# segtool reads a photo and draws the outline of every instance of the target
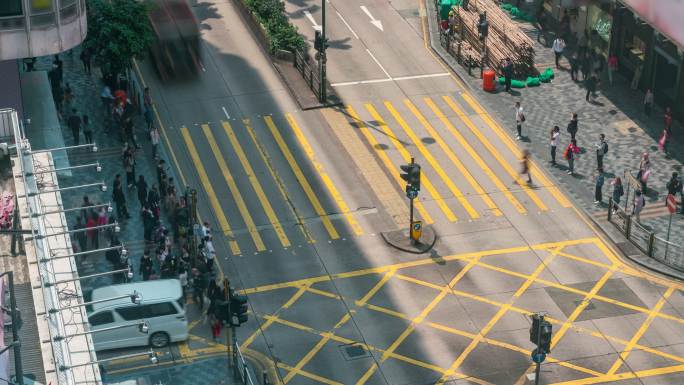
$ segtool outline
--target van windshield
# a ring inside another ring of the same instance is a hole
[[[183,297],[182,297],[177,300],[177,303],[181,309],[184,309],[185,302]]]

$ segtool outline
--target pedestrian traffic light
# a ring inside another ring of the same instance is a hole
[[[323,51],[329,46],[328,41],[328,39],[323,39],[321,31],[317,30],[315,32],[314,47],[316,51]]]
[[[486,13],[484,13],[480,15],[479,21],[477,27],[479,35],[481,41],[485,40],[488,34],[488,33],[489,24],[486,17]]]
[[[552,337],[552,325],[547,321],[543,320],[541,326],[540,345],[538,346],[539,350],[547,354],[551,353],[550,352],[550,348]]]
[[[532,325],[530,329],[530,342],[538,346],[539,351],[546,354],[550,353],[550,347],[552,336],[552,325],[548,321],[544,320],[543,316],[535,313],[532,317]]]
[[[401,170],[405,173],[400,174],[401,178],[409,184],[413,190],[418,191],[420,190],[420,180],[421,168],[419,164],[413,163],[408,163],[410,164],[400,166]]]
[[[230,306],[231,316],[232,320],[237,320],[237,322],[233,322],[233,326],[239,326],[248,320],[247,310],[248,312],[247,297],[242,295],[235,295],[230,298]]]

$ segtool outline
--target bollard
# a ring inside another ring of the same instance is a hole
[[[269,385],[269,382],[267,372],[266,370],[263,370],[262,374],[263,378],[262,381],[262,385]]]

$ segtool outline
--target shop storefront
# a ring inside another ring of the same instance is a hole
[[[648,16],[654,17],[655,14],[662,11],[659,7],[668,7],[667,0],[662,3],[647,3],[642,0],[622,0],[614,14],[612,48],[617,55],[621,73],[631,79],[641,90],[652,89],[657,103],[663,106],[671,106],[675,115],[681,119],[684,115],[684,64],[682,50],[684,41],[678,42],[681,37],[676,35],[677,28],[671,28],[667,23],[667,19],[662,16],[658,18],[660,24],[654,25],[648,20]],[[674,34],[664,35],[666,31],[674,31]],[[676,12],[674,8],[670,7],[669,12]],[[643,8],[652,6],[656,8]]]

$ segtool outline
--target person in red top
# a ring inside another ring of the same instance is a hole
[[[609,82],[612,87],[613,84],[613,73],[617,71],[618,67],[618,61],[617,57],[614,53],[609,56],[608,61],[608,70]]]
[[[664,130],[661,137],[659,141],[659,146],[661,150],[667,153],[667,146],[672,136],[672,132],[671,128],[672,122],[672,115],[670,107],[666,107],[664,114]]]
[[[574,175],[574,161],[577,155],[575,155],[580,153],[580,149],[577,145],[576,139],[572,139],[570,144],[567,147],[564,153],[564,157],[568,162],[568,174]]]
[[[87,237],[91,244],[94,249],[99,249],[99,239],[97,229],[94,228],[97,226],[97,220],[95,215],[90,215],[87,220],[86,225],[87,231]]]

